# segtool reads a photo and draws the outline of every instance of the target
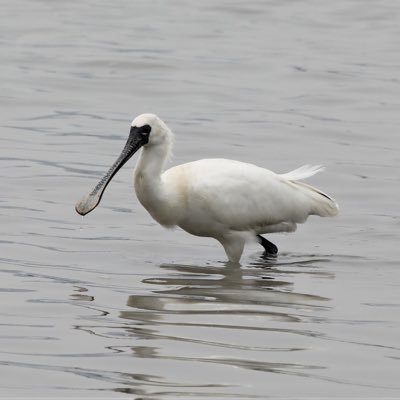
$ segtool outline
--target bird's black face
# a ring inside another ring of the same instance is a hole
[[[151,126],[147,124],[139,127],[133,125],[130,130],[129,136],[124,148],[116,161],[109,170],[90,193],[86,195],[76,204],[75,208],[78,213],[82,215],[85,215],[94,209],[98,205],[107,186],[113,177],[118,171],[140,148],[148,143],[151,130]]]
[[[140,127],[134,126],[131,127],[130,132],[130,136],[134,136],[141,139],[144,145],[148,143],[151,130],[151,126],[147,124]]]

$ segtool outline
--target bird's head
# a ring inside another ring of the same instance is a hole
[[[154,114],[150,114],[146,113],[138,116],[133,120],[131,125],[130,136],[136,136],[143,141],[143,146],[146,145],[150,146],[159,144],[163,144],[171,138],[172,134],[167,126],[159,117]]]
[[[105,176],[102,178],[91,192],[83,197],[75,206],[76,211],[81,215],[85,215],[91,211],[99,204],[105,189],[113,177],[124,164],[142,147],[150,147],[169,143],[172,139],[172,133],[166,125],[160,118],[153,114],[141,114],[132,121],[129,135],[126,144],[117,160],[111,167]]]

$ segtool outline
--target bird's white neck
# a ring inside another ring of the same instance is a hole
[[[166,145],[164,144],[158,144],[147,147],[143,147],[142,151],[135,169],[135,178],[142,176],[146,178],[146,180],[156,181],[159,180],[162,173],[163,172],[167,157],[170,151],[171,144]]]
[[[167,193],[161,177],[168,156],[172,146],[172,142],[168,140],[168,143],[163,143],[152,145],[148,147],[143,147],[141,154],[134,172],[134,184],[137,197],[141,203],[153,217],[156,220],[163,225],[172,225],[168,220],[169,213],[171,206],[171,200]]]

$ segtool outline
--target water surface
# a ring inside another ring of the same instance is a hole
[[[400,317],[398,245],[399,217],[399,73],[400,3],[389,0],[368,8],[361,0],[326,2],[311,1],[215,2],[72,1],[67,3],[23,0],[4,4],[0,40],[3,50],[1,95],[0,176],[1,187],[0,204],[0,388],[4,398],[258,399],[311,397],[394,398],[400,397]],[[327,170],[309,181],[337,198],[342,210],[336,219],[312,218],[294,234],[270,237],[280,248],[278,259],[266,259],[257,245],[247,247],[241,268],[224,265],[224,250],[211,239],[192,237],[180,231],[164,231],[142,210],[133,193],[130,174],[136,159],[131,160],[110,185],[99,208],[83,219],[74,212],[74,204],[101,177],[122,149],[132,118],[143,112],[155,112],[167,122],[177,135],[173,165],[205,157],[234,158],[283,172],[307,163],[327,165]]]

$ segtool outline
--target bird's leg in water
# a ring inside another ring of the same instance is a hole
[[[230,263],[238,264],[243,252],[245,242],[245,238],[241,232],[230,232],[218,238],[216,238],[223,246]]]
[[[266,253],[271,255],[275,255],[278,253],[278,249],[277,246],[262,236],[261,235],[257,235],[258,242],[264,247]]]

